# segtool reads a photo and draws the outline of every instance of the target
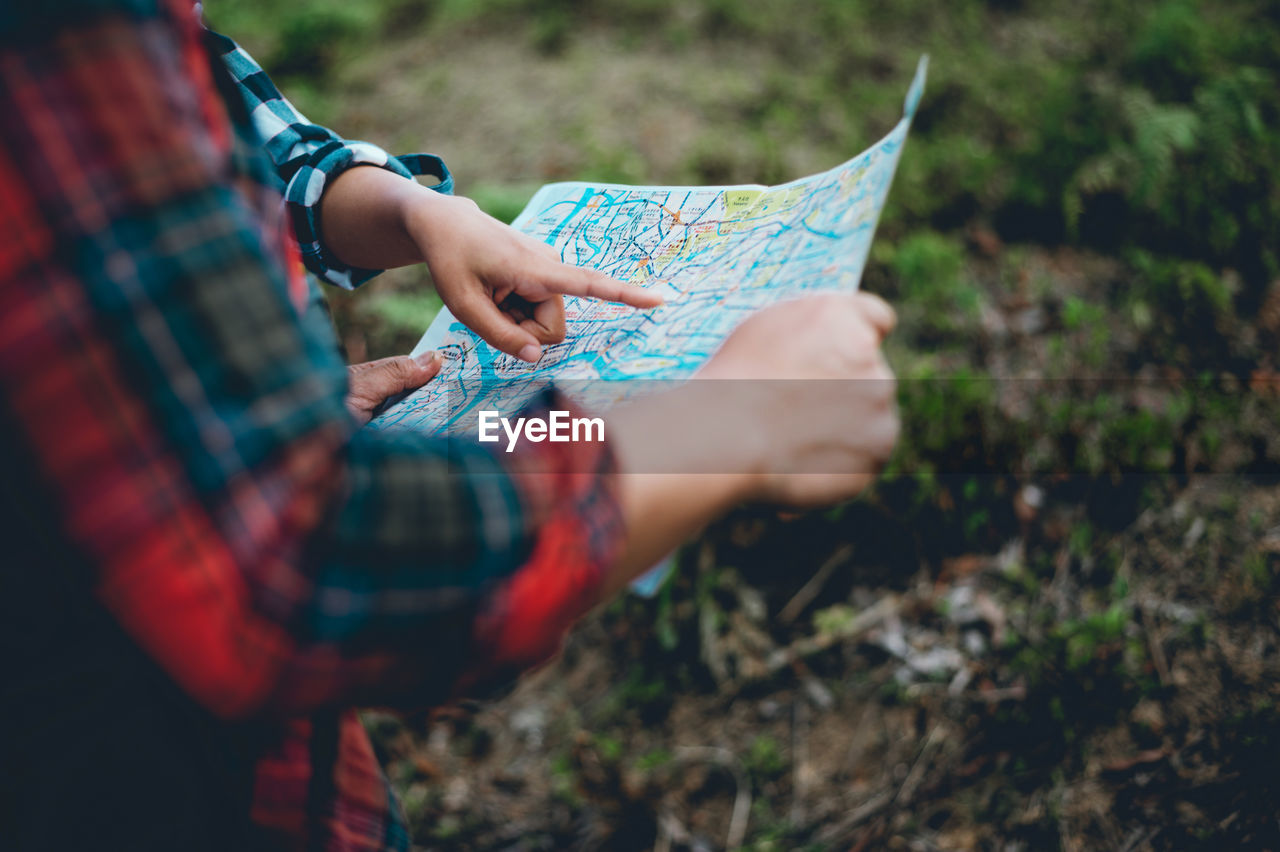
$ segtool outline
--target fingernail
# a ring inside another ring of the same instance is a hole
[[[429,368],[435,365],[438,360],[438,353],[434,350],[429,350],[414,357],[415,362],[422,368]]]
[[[517,357],[530,363],[536,362],[541,357],[541,347],[536,344],[531,343],[524,346],[518,353]]]

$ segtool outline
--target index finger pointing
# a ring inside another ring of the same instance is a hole
[[[657,293],[638,286],[621,282],[598,271],[571,267],[562,274],[544,282],[547,289],[568,295],[597,299],[624,304],[639,308],[652,308],[663,304],[663,298]]]

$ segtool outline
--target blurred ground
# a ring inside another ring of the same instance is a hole
[[[429,848],[556,849],[714,849],[743,838],[755,849],[1102,849],[1275,848],[1280,840],[1275,811],[1280,661],[1266,563],[1280,548],[1280,501],[1274,487],[1206,476],[1096,548],[1117,562],[1115,578],[1098,589],[1099,557],[1066,541],[1045,547],[1079,513],[1053,500],[1000,553],[910,565],[879,562],[855,522],[816,529],[808,518],[780,527],[745,517],[724,525],[705,541],[665,602],[617,606],[574,633],[561,659],[526,680],[506,699],[478,710],[451,709],[403,724],[390,716],[372,716],[372,728]],[[856,542],[835,547],[809,606],[792,604],[826,546],[788,558],[800,538]],[[1024,566],[1027,553],[1052,552],[1053,576],[1036,579]],[[1262,555],[1240,565],[1239,552]]]
[[[917,55],[931,53],[930,82],[863,281],[901,313],[889,354],[901,381],[904,437],[886,478],[864,501],[796,519],[743,510],[685,549],[675,578],[655,601],[624,600],[587,620],[569,639],[563,656],[495,703],[368,721],[425,849],[846,849],[1135,850],[1280,848],[1275,765],[1280,764],[1280,429],[1280,99],[1280,3],[1086,2],[819,0],[804,5],[723,0],[358,0],[218,0],[207,5],[212,23],[250,46],[305,111],[347,135],[445,156],[462,192],[509,220],[542,181],[586,178],[649,183],[781,182],[834,165],[866,147],[895,121]],[[398,270],[330,302],[352,360],[406,351],[437,309],[422,270]]]

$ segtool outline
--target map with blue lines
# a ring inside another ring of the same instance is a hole
[[[685,380],[704,364],[742,320],[761,307],[808,293],[856,289],[925,80],[927,59],[922,57],[907,96],[902,120],[873,147],[831,170],[779,186],[647,187],[578,183],[550,183],[539,190],[512,226],[554,246],[566,263],[595,268],[621,280],[659,290],[666,304],[648,311],[566,296],[566,340],[546,348],[537,364],[526,363],[491,348],[443,309],[413,352],[437,348],[445,361],[439,376],[370,423],[371,429],[404,428],[434,432],[473,429],[480,409],[513,413],[550,382],[570,386],[577,401],[598,410],[629,398],[656,380]]]

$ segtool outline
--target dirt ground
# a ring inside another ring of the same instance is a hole
[[[824,540],[788,562],[765,562],[813,522],[803,517],[781,524],[745,514],[725,522],[689,554],[665,602],[629,601],[594,615],[570,636],[563,654],[496,703],[438,711],[427,719],[369,718],[425,848],[542,849],[830,849],[1153,850],[1199,848],[1280,849],[1276,764],[1280,756],[1280,605],[1265,590],[1280,555],[1280,492],[1270,483],[1207,475],[1187,482],[1165,509],[1145,511],[1111,541],[1124,591],[1113,606],[1116,625],[1070,634],[1060,654],[1021,659],[1018,639],[1070,624],[1092,589],[1094,565],[1073,555],[1063,535],[1081,508],[1044,490],[1023,529],[999,554],[921,563],[900,573],[865,536],[875,518],[851,519],[846,530],[822,528],[822,539],[847,539],[832,551]],[[1020,577],[1027,552],[1041,547],[1053,554],[1050,578]],[[1245,550],[1263,555],[1240,577],[1236,555]]]

